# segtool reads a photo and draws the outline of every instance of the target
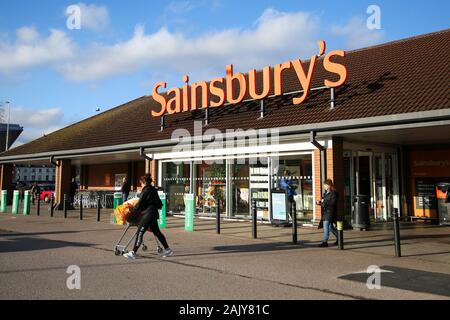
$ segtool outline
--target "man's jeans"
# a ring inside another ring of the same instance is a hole
[[[333,223],[329,221],[324,220],[323,222],[324,236],[323,242],[328,242],[329,236],[329,232],[333,233],[333,234],[337,239],[338,233],[337,235],[337,231]]]

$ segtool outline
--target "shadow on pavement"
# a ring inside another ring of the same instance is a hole
[[[239,245],[235,245],[219,246],[213,247],[213,251],[214,250],[230,253],[237,253],[260,252],[274,251],[287,250],[296,250],[311,247],[311,245],[308,245],[309,242],[302,241],[302,242],[296,245],[290,242],[282,242],[260,243]]]
[[[389,287],[403,290],[440,295],[450,297],[450,275],[448,274],[424,271],[412,269],[389,266],[381,266],[381,287]],[[367,282],[368,278],[371,274],[363,273],[352,273],[354,274],[345,275],[338,278],[341,279],[358,282],[365,283]]]
[[[67,234],[71,234],[89,232],[94,232],[111,231],[115,231],[118,229],[94,229],[90,230],[84,230],[72,231],[74,230],[66,231],[58,231],[38,232],[26,233],[12,232],[4,230],[0,230],[0,238],[4,237],[8,237],[29,236],[37,236],[48,235]]]
[[[71,247],[92,247],[96,245],[94,244],[62,241],[45,239],[36,237],[19,236],[5,241],[0,241],[0,253],[22,252],[29,251],[34,251],[51,249]]]

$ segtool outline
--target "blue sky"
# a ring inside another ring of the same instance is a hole
[[[366,1],[362,0],[330,1],[236,1],[232,0],[130,1],[89,1],[79,2],[54,0],[28,1],[0,1],[0,101],[11,101],[11,120],[25,126],[17,145],[95,114],[97,107],[102,111],[150,93],[154,82],[165,80],[169,86],[180,85],[183,74],[190,74],[191,82],[224,75],[225,64],[234,63],[235,69],[245,72],[252,68],[259,68],[295,58],[306,58],[315,53],[315,40],[327,40],[328,48],[353,49],[449,28],[450,2],[446,0],[410,1]],[[74,3],[81,9],[81,30],[70,30],[67,26],[66,8]],[[369,30],[365,24],[369,16],[365,10],[374,3],[381,9],[381,30]]]

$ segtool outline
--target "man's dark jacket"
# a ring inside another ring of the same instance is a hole
[[[323,197],[322,208],[322,220],[333,222],[337,222],[337,206],[338,194],[334,191],[330,191],[326,193],[325,193]]]

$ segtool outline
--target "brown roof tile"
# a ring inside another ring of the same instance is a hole
[[[345,85],[337,89],[337,107],[330,111],[329,102],[329,92],[325,90],[311,92],[309,99],[303,104],[299,106],[292,105],[291,96],[277,97],[265,100],[266,116],[259,120],[259,101],[254,101],[210,109],[210,127],[222,130],[229,128],[265,128],[316,123],[450,108],[449,95],[450,53],[450,29],[354,51],[348,52],[345,61],[348,71],[348,79]],[[1,154],[0,156],[9,156],[106,146],[165,139],[170,138],[174,129],[183,128],[192,132],[194,120],[202,120],[203,111],[181,113],[167,117],[167,128],[161,133],[159,129],[160,119],[151,117],[150,110],[159,107],[151,97],[145,96],[95,116],[79,122]],[[285,92],[292,92],[300,89],[295,73],[291,71],[284,74],[283,88]],[[324,71],[320,62],[317,67],[312,87],[323,86]]]

